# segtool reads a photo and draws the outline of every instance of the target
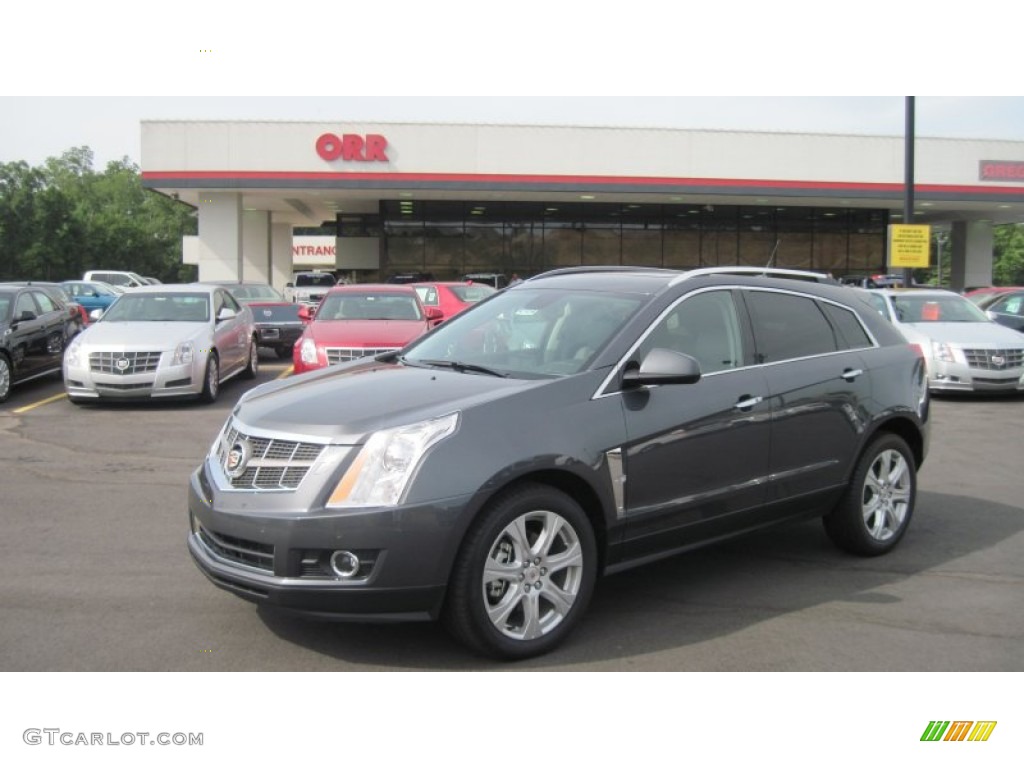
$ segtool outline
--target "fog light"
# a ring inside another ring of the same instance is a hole
[[[339,578],[348,579],[352,578],[358,573],[360,566],[359,558],[353,553],[348,551],[340,550],[334,552],[330,558],[330,564],[333,571]]]

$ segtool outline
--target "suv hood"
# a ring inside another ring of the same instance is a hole
[[[552,382],[548,380],[503,379],[487,375],[388,364],[372,361],[326,369],[266,384],[256,389],[236,407],[234,414],[246,427],[326,438],[340,444],[357,444],[374,431],[434,418]]]

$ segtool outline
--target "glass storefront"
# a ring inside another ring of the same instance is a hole
[[[799,207],[699,205],[415,201],[381,201],[379,217],[374,215],[382,236],[381,276],[404,271],[429,272],[439,279],[457,278],[469,272],[500,272],[527,276],[553,268],[587,265],[611,265],[686,268],[739,265],[788,267],[830,272],[836,275],[885,271],[887,210]]]

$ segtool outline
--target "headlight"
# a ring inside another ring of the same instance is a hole
[[[67,348],[65,352],[65,360],[68,366],[75,367],[79,367],[81,360],[81,339],[76,337]]]
[[[407,426],[373,433],[335,488],[327,503],[327,507],[392,506],[398,503],[415,471],[428,449],[454,432],[458,423],[458,412],[444,417]]]
[[[177,345],[171,363],[173,365],[182,365],[191,363],[193,359],[194,350],[191,342],[182,342]]]
[[[306,337],[302,342],[300,348],[300,358],[304,364],[316,364],[318,361],[316,345],[314,339]]]
[[[956,362],[954,357],[953,350],[948,344],[934,341],[932,343],[933,356],[937,360],[951,363]]]

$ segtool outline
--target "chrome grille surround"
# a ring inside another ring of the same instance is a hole
[[[157,371],[162,353],[158,351],[114,352],[102,351],[89,353],[89,366],[91,371],[110,374],[125,375]]]
[[[232,489],[266,491],[295,490],[321,455],[327,444],[246,434],[233,417],[222,431],[214,447],[214,456],[218,467],[223,473]],[[245,463],[233,478],[227,464],[234,447],[244,445]]]
[[[326,347],[325,351],[327,358],[328,365],[334,365],[376,355],[397,351],[401,347]]]
[[[969,368],[996,371],[1006,371],[1021,368],[1024,364],[1024,347],[1013,349],[964,349],[963,352]]]

